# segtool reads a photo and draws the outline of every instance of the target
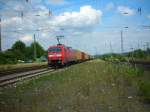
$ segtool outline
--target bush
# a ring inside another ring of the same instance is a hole
[[[0,53],[0,64],[6,64],[7,62],[5,56],[5,54],[1,52]]]
[[[12,48],[7,50],[8,51],[2,52],[0,52],[0,64],[15,64],[19,61],[16,60],[21,60],[18,62],[22,61],[20,62],[28,62],[30,61],[31,63],[34,58],[34,54],[33,56],[34,50],[34,44],[33,42],[30,46],[26,46],[22,41],[17,41],[17,42],[13,44]],[[36,45],[37,58],[40,58],[41,56],[45,56],[47,55],[46,51],[44,51],[43,47],[38,43],[37,42],[35,43]]]
[[[150,101],[150,81],[140,81],[139,84],[139,91],[144,98],[145,99],[149,101]]]
[[[18,63],[17,62],[17,61],[13,52],[11,51],[7,51],[5,52],[1,52],[0,55],[0,64],[9,64],[7,63],[12,64]]]
[[[117,62],[122,61],[127,61],[126,57],[120,54],[108,54],[100,56],[100,58],[106,61],[113,61]]]

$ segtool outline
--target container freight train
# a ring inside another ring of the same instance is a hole
[[[78,50],[73,49],[70,47],[64,46],[66,45],[59,44],[55,46],[50,46],[48,49],[48,65],[53,67],[66,65],[70,63],[73,63],[82,62],[90,59],[90,55],[87,54]]]

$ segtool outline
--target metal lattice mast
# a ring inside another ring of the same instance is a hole
[[[123,38],[123,31],[121,29],[121,53],[125,52],[124,51]]]
[[[2,42],[1,29],[1,19],[0,17],[0,53],[2,50],[2,43],[1,42]]]
[[[35,33],[34,36],[34,59],[36,60],[37,55],[36,48],[36,42]]]

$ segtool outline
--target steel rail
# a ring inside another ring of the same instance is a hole
[[[30,78],[41,75],[42,74],[43,74],[54,71],[56,70],[54,69],[43,68],[43,69],[34,70],[26,72],[18,73],[16,73],[4,76],[0,77],[0,87],[3,87],[17,82],[21,81],[25,79]]]
[[[42,66],[37,66],[27,67],[21,68],[17,68],[6,70],[0,70],[0,77],[12,74],[17,73],[28,72],[26,71],[36,70],[40,69],[45,68],[48,66],[46,65],[40,65]]]

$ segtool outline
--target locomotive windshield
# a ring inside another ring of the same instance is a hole
[[[50,47],[49,52],[61,52],[61,48],[51,48]]]

